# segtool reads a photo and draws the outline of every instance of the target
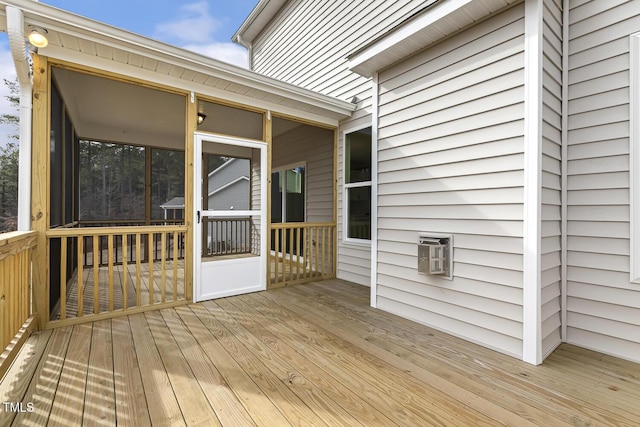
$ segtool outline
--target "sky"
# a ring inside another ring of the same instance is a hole
[[[245,67],[248,63],[246,50],[240,46],[231,42],[231,37],[258,2],[258,0],[211,0],[189,1],[163,0],[112,0],[108,1],[90,0],[81,1],[75,0],[41,0],[41,2],[55,7],[174,45],[201,53],[226,62]],[[0,33],[0,114],[15,113],[6,99],[8,92],[3,79],[15,80],[15,72],[6,33]],[[0,125],[0,148],[11,129]]]

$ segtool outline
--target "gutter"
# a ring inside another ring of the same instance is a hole
[[[17,227],[18,231],[29,231],[31,227],[31,162],[32,140],[32,83],[31,74],[24,34],[24,17],[21,9],[11,6],[6,6],[7,30],[11,52],[15,65],[20,89],[19,138],[19,161],[18,184],[18,222]]]

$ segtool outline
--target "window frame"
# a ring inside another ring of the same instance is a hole
[[[373,178],[373,133],[372,133],[370,142],[371,162],[370,166],[371,174],[370,180],[351,183],[346,183],[347,171],[347,136],[353,133],[372,128],[370,124],[362,126],[345,129],[342,134],[342,153],[343,157],[342,177],[342,222],[342,241],[345,243],[364,246],[371,246],[371,240],[373,225],[372,221],[374,208]],[[366,188],[367,186],[371,191],[371,203],[370,210],[371,214],[370,225],[370,239],[364,239],[349,237],[348,233],[349,223],[349,189],[356,188]]]

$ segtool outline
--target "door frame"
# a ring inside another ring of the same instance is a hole
[[[200,219],[203,213],[207,216],[247,216],[251,215],[260,217],[260,274],[259,283],[248,288],[243,288],[243,292],[266,290],[267,284],[267,263],[269,258],[267,253],[268,229],[267,219],[268,195],[268,144],[263,142],[200,132],[194,132],[194,186],[193,190],[194,200],[193,225],[194,229],[193,250],[193,273],[194,283],[193,302],[201,301],[206,298],[200,298],[203,289],[202,284],[202,223]],[[231,214],[227,211],[223,213],[202,210],[202,181],[203,177],[202,158],[204,142],[208,142],[226,145],[243,147],[260,150],[260,209],[241,211],[235,211]],[[217,297],[229,296],[234,293],[225,295],[221,294]],[[242,260],[238,264],[238,268],[242,268]]]

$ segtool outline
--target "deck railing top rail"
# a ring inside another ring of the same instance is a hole
[[[331,227],[336,226],[336,222],[289,222],[285,223],[271,223],[270,225],[272,229],[285,229],[302,228],[325,227]]]
[[[5,233],[0,234],[0,261],[8,257],[29,249],[35,246],[37,233],[36,231],[17,231],[13,232]]]
[[[51,229],[46,232],[47,237],[77,236],[90,235],[112,235],[129,233],[130,234],[138,233],[142,234],[153,233],[158,233],[174,231],[187,231],[188,227],[185,225],[154,225],[150,226],[131,226],[109,227],[96,227],[74,228],[59,228]]]

